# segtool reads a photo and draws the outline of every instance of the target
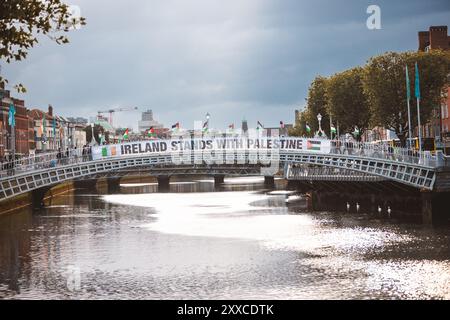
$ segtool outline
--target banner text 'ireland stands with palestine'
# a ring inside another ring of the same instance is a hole
[[[98,146],[92,147],[92,154],[94,160],[106,157],[121,157],[141,155],[158,153],[159,154],[168,154],[195,151],[226,151],[265,150],[286,150],[321,153],[330,153],[330,140],[299,138],[257,138],[253,139],[249,138],[215,138],[207,139],[195,138],[193,139],[154,140],[130,142],[121,144]]]

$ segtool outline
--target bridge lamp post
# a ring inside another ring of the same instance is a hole
[[[94,136],[94,125],[96,124],[92,123],[90,124],[91,130],[91,140],[90,145],[93,146],[97,144]]]
[[[321,126],[322,115],[319,113],[317,116],[319,127],[319,132],[321,132],[322,131]]]
[[[209,112],[205,115],[206,118],[206,122],[208,132],[209,130],[209,124],[210,116]]]

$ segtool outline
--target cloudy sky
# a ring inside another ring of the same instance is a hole
[[[23,82],[29,91],[19,97],[25,100],[28,108],[44,108],[51,103],[56,112],[65,116],[94,116],[96,111],[117,107],[137,106],[140,110],[152,109],[156,119],[168,126],[178,121],[185,127],[193,127],[194,120],[202,120],[208,111],[211,115],[211,125],[216,128],[224,128],[232,122],[239,126],[243,117],[254,127],[258,119],[266,126],[276,126],[281,119],[287,123],[293,122],[294,110],[304,106],[309,83],[317,75],[329,75],[363,63],[371,56],[388,51],[417,50],[417,31],[428,30],[429,25],[450,25],[450,2],[445,0],[192,0],[65,0],[68,4],[78,5],[88,25],[69,34],[71,43],[60,47],[45,38],[31,51],[26,61],[3,66],[2,73],[13,83]],[[381,30],[369,30],[366,26],[367,8],[371,3],[381,7]],[[124,112],[114,115],[115,124],[137,128],[138,112]]]

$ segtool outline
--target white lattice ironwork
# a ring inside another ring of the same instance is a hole
[[[57,159],[56,154],[42,155],[39,159],[35,158],[23,159],[12,168],[4,168],[0,171],[3,175],[0,179],[0,201],[39,188],[56,184],[67,180],[78,179],[103,175],[112,175],[122,170],[137,168],[145,169],[150,174],[160,174],[164,168],[170,171],[167,175],[182,174],[190,171],[212,174],[255,174],[255,165],[249,166],[254,159],[254,153],[247,151],[241,151],[227,156],[226,166],[211,166],[205,163],[193,164],[199,155],[196,151],[191,153],[192,165],[181,164],[176,155],[170,153],[160,154],[147,154],[135,156],[109,157],[94,161],[79,151],[70,151],[69,157],[62,159]],[[395,181],[418,188],[432,190],[436,177],[436,158],[423,155],[416,156],[399,149],[394,150],[357,146],[343,147],[336,148],[329,154],[323,154],[298,150],[278,150],[273,155],[272,160],[276,160],[278,168],[285,168],[293,164],[306,164],[352,171],[361,173],[366,176],[374,176]],[[265,151],[265,158],[272,156],[269,151]],[[288,178],[290,172],[285,172]]]

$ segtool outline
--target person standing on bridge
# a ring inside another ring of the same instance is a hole
[[[69,148],[66,148],[65,157],[65,164],[68,164],[69,163],[69,159],[70,155]]]
[[[61,164],[62,154],[61,148],[58,148],[57,159],[58,164]]]

